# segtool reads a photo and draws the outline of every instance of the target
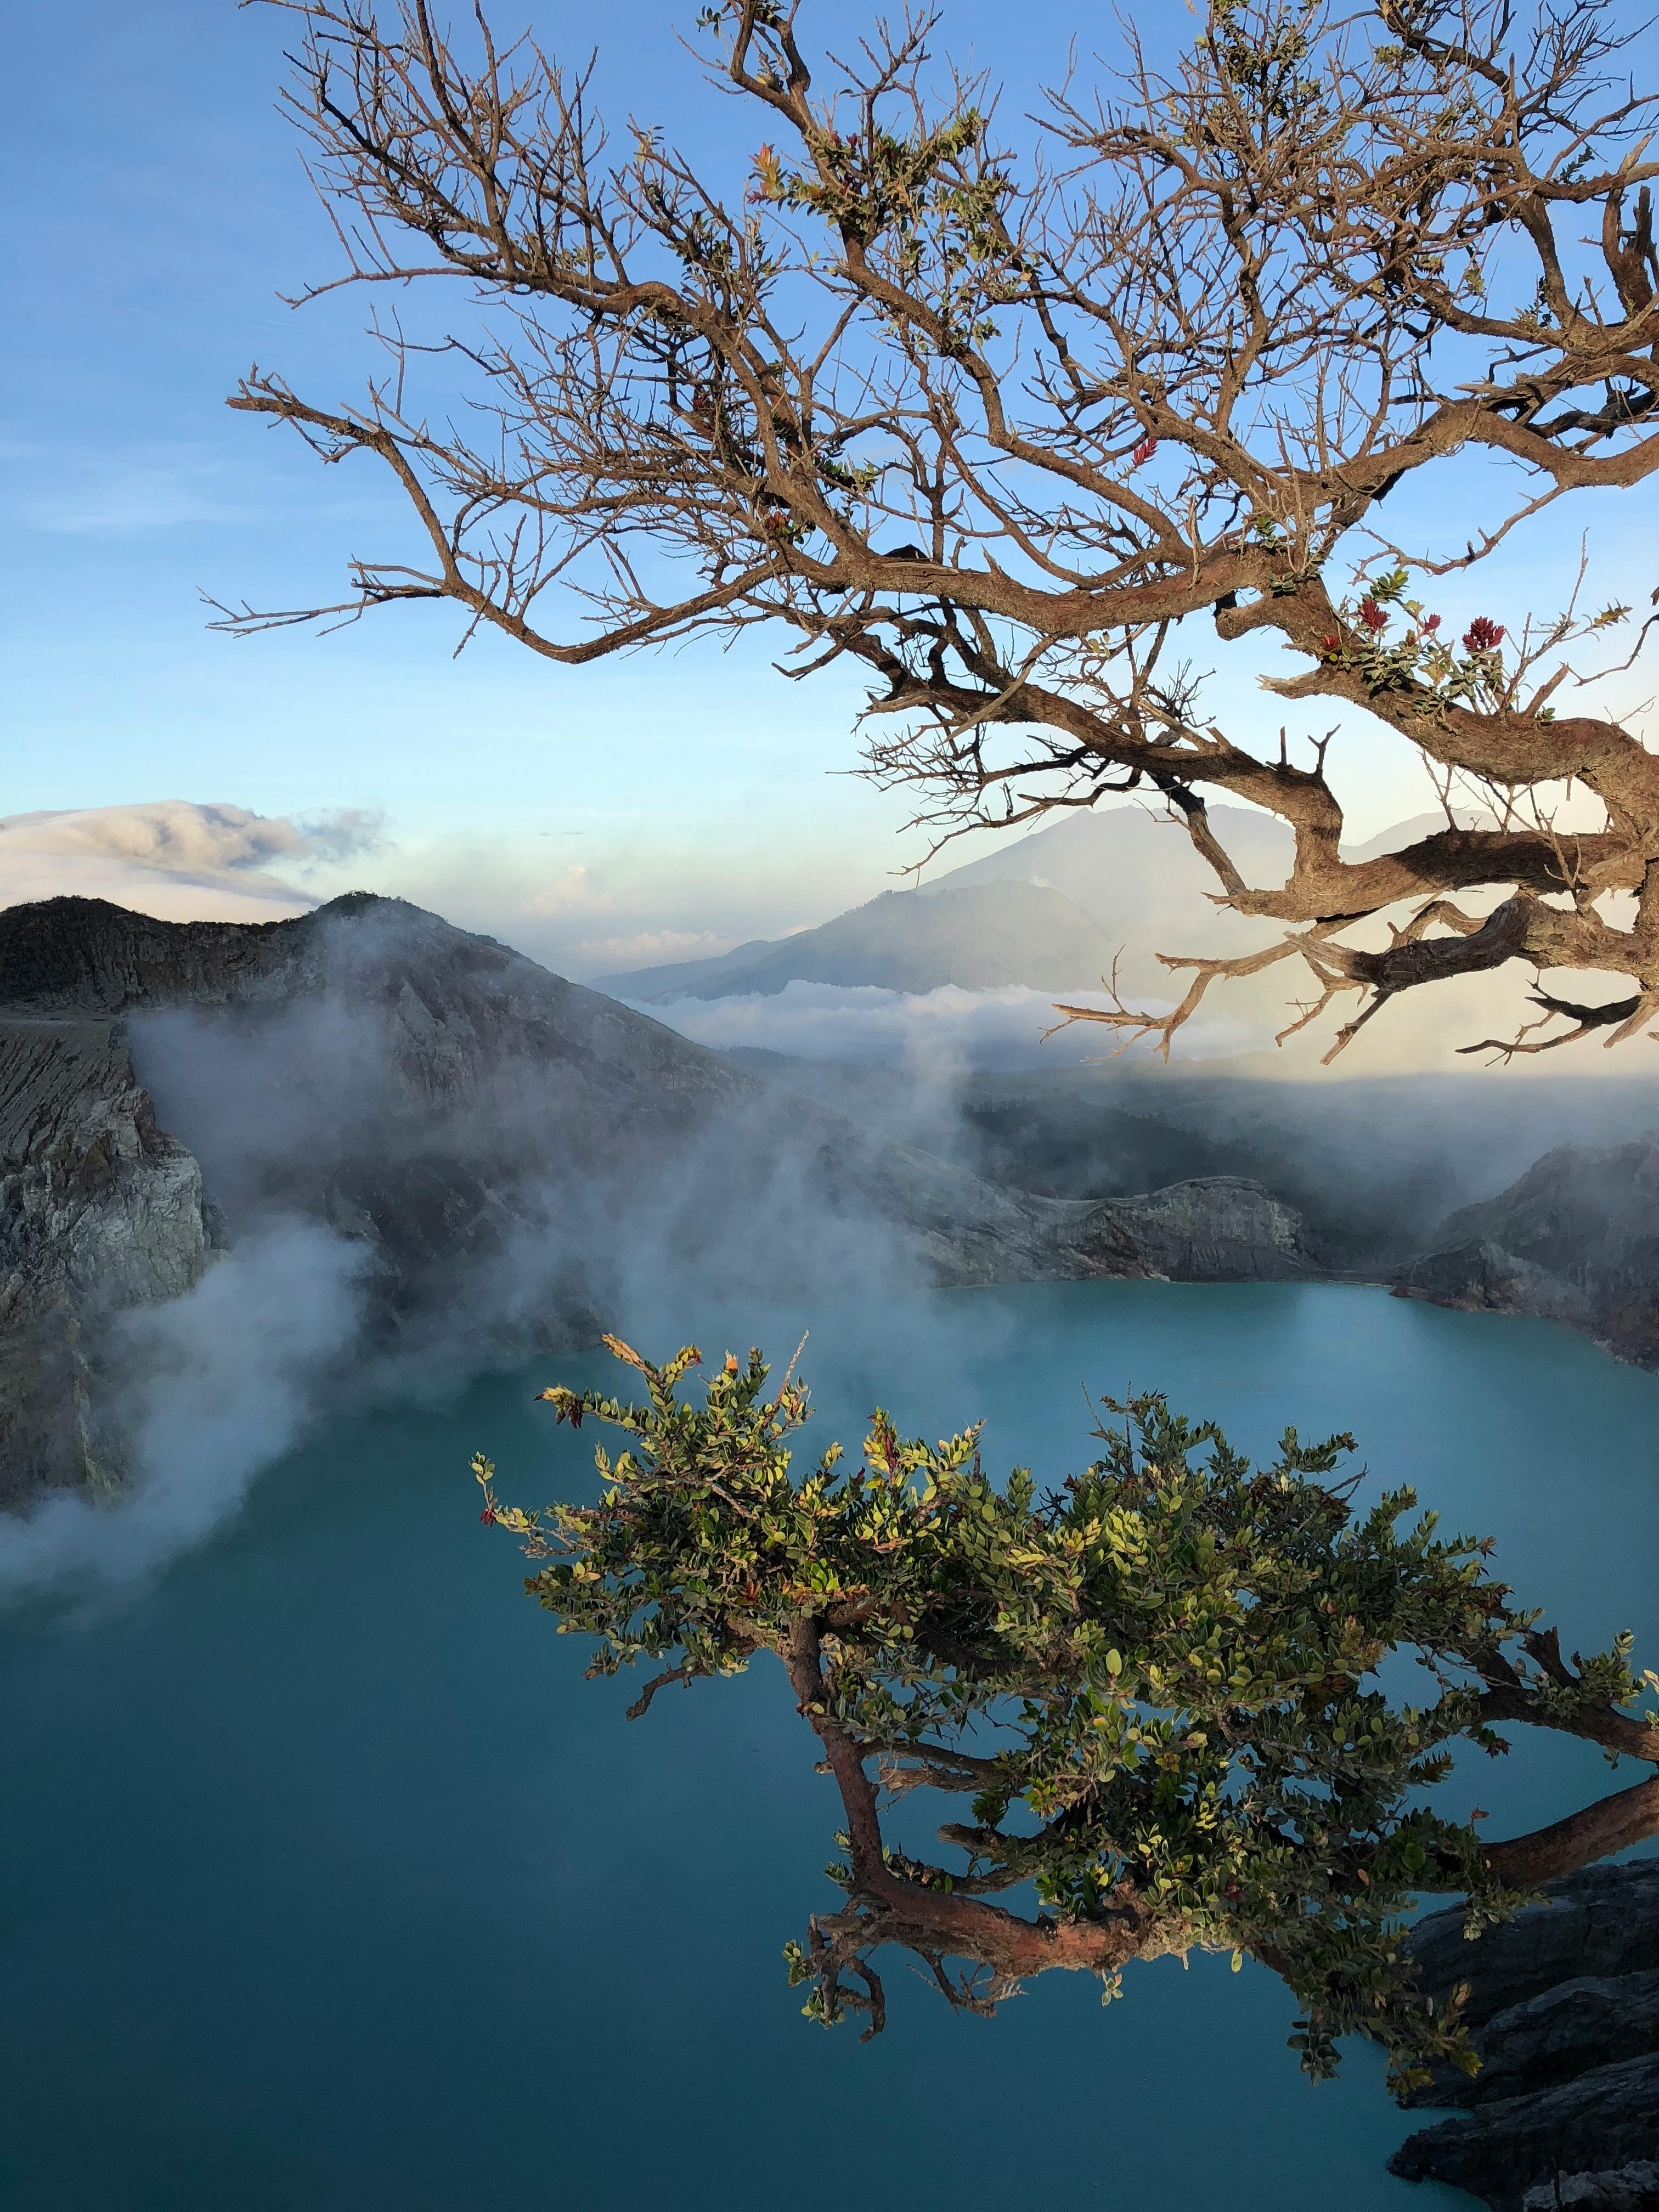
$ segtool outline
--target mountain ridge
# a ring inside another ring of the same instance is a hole
[[[102,1415],[118,1369],[122,1314],[178,1299],[265,1224],[307,1223],[356,1248],[365,1304],[359,1335],[337,1349],[346,1368],[380,1354],[485,1365],[538,1349],[576,1349],[612,1325],[632,1267],[654,1287],[678,1272],[708,1297],[723,1279],[763,1295],[811,1295],[842,1273],[948,1285],[1155,1274],[1277,1279],[1318,1273],[1294,1211],[1247,1179],[1200,1178],[1145,1197],[1047,1198],[1005,1187],[813,1102],[787,1099],[645,1014],[405,903],[356,893],[304,916],[256,924],[162,922],[93,900],[46,902],[0,914],[0,1503],[24,1503],[51,1489],[121,1486],[124,1442]]]
[[[638,1004],[737,995],[777,995],[793,981],[921,993],[950,986],[975,990],[1012,987],[1060,990],[1091,985],[1110,967],[1118,948],[1093,920],[1054,887],[1014,879],[995,884],[884,892],[816,927],[783,939],[750,940],[722,956],[597,978],[594,985]]]

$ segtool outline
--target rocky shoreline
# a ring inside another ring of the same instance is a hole
[[[1624,1145],[1603,1147],[1563,1146],[1546,1155],[1498,1197],[1455,1212],[1443,1225],[1432,1249],[1411,1263],[1396,1284],[1401,1293],[1465,1310],[1525,1314],[1558,1321],[1590,1334],[1616,1356],[1643,1366],[1659,1366],[1659,1133]]]
[[[1659,1859],[1595,1867],[1547,1885],[1540,1901],[1468,1942],[1460,1908],[1437,1913],[1419,1923],[1411,1939],[1421,1988],[1442,2005],[1460,1984],[1471,1989],[1466,2011],[1482,2069],[1472,2078],[1448,2069],[1405,2100],[1412,2108],[1462,2106],[1462,2113],[1413,2135],[1389,2160],[1389,2171],[1409,2180],[1432,2179],[1465,2190],[1498,2212],[1542,2212],[1559,2204],[1586,2212],[1659,2212]]]

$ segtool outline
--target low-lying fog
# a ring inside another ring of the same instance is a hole
[[[114,1509],[58,1497],[0,1537],[0,1589],[131,1585],[234,1513],[255,1474],[331,1408],[451,1393],[471,1376],[592,1336],[601,1322],[660,1352],[671,1317],[758,1297],[788,1304],[908,1293],[927,1280],[923,1257],[880,1202],[887,1147],[917,1146],[970,1176],[1051,1197],[1123,1196],[1199,1175],[1249,1176],[1304,1212],[1315,1247],[1334,1272],[1376,1275],[1429,1243],[1448,1212],[1500,1190],[1556,1144],[1620,1142],[1655,1122],[1652,1080],[1563,1074],[1544,1082],[1480,1068],[1341,1081],[1275,1082],[1212,1060],[1165,1069],[1143,1059],[1086,1060],[1105,1035],[1073,1030],[1039,1048],[1034,994],[995,994],[947,1020],[892,1008],[884,1049],[870,1048],[868,1002],[896,994],[841,993],[866,1024],[860,1063],[744,1044],[720,1055],[726,1103],[695,1124],[612,1118],[603,1084],[505,1060],[488,1082],[413,1105],[387,1067],[384,1032],[327,999],[258,1020],[191,1013],[143,1016],[131,1023],[136,1060],[162,1124],[193,1151],[224,1225],[227,1249],[194,1291],[116,1325],[117,1413],[134,1438],[135,1489]],[[771,1038],[792,1042],[787,993],[772,1000]]]

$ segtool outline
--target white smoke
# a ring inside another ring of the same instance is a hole
[[[191,1292],[165,1305],[128,1313],[117,1325],[112,1354],[136,1378],[117,1411],[132,1438],[133,1486],[116,1504],[100,1504],[79,1495],[54,1498],[26,1516],[0,1516],[0,1597],[70,1585],[82,1595],[138,1584],[234,1515],[257,1474],[298,1439],[315,1409],[319,1389],[349,1353],[362,1322],[368,1250],[316,1224],[287,1222],[250,1237],[216,1262]]]

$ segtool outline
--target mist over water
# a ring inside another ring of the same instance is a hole
[[[114,1360],[128,1377],[109,1412],[130,1436],[137,1479],[133,1494],[113,1504],[62,1495],[0,1525],[0,1600],[44,1588],[94,1600],[143,1583],[238,1510],[255,1475],[300,1438],[316,1418],[362,1323],[364,1249],[315,1224],[295,1221],[272,1225],[222,1258],[191,1291],[173,1303],[124,1315],[115,1328]]]
[[[440,1398],[476,1376],[597,1337],[602,1327],[654,1339],[669,1312],[710,1315],[738,1293],[803,1301],[921,1288],[924,1261],[869,1186],[869,1164],[898,1127],[875,1101],[853,1122],[714,1068],[725,1090],[701,1115],[676,1115],[672,1087],[630,1118],[611,1108],[589,1067],[453,1051],[398,1003],[391,1018],[331,991],[289,1005],[143,1014],[130,1021],[135,1062],[163,1127],[196,1157],[224,1246],[188,1296],[117,1317],[103,1340],[104,1425],[124,1440],[131,1480],[118,1499],[54,1497],[26,1516],[0,1516],[0,1600],[45,1588],[76,1601],[130,1589],[240,1510],[255,1475],[330,1413]],[[372,968],[374,935],[357,927],[352,952]],[[400,1026],[419,1047],[411,1077]]]
[[[131,1588],[240,1510],[258,1472],[331,1413],[441,1395],[473,1377],[614,1328],[642,1343],[702,1336],[742,1296],[804,1308],[921,1291],[928,1277],[923,1251],[891,1212],[895,1185],[915,1178],[891,1148],[916,1147],[966,1173],[1052,1196],[1127,1196],[1195,1173],[1254,1176],[1305,1212],[1317,1246],[1339,1271],[1383,1268],[1426,1245],[1448,1212],[1500,1189],[1555,1142],[1623,1140],[1659,1120],[1652,1085],[1641,1080],[1528,1082],[1484,1073],[1322,1085],[1266,1082],[1223,1069],[1162,1070],[1133,1060],[1086,1066],[1058,1039],[1036,1065],[1008,1064],[994,1024],[1030,1019],[1030,994],[935,993],[937,1019],[908,1012],[864,1065],[737,1050],[730,1097],[701,1121],[615,1127],[580,1070],[501,1054],[479,1069],[417,1030],[422,1014],[366,1010],[337,988],[286,1005],[145,1014],[131,1022],[136,1061],[163,1125],[191,1149],[229,1243],[190,1297],[121,1319],[110,1344],[111,1421],[130,1438],[131,1490],[115,1504],[63,1497],[0,1527],[0,1597],[48,1587],[77,1598]],[[337,959],[356,973],[380,973],[409,925],[356,922]],[[413,1038],[421,1055],[413,1090],[399,1057]],[[976,995],[988,1033],[957,1018]],[[458,1240],[452,1224],[471,1207],[474,1225]]]
[[[601,1327],[646,1342],[703,1336],[734,1300],[818,1309],[921,1291],[939,1212],[977,1202],[966,1176],[1054,1199],[1127,1196],[1197,1175],[1253,1176],[1306,1215],[1315,1247],[1334,1270],[1376,1275],[1425,1245],[1453,1207],[1492,1194],[1555,1142],[1620,1140],[1659,1120],[1648,1081],[1516,1081],[1492,1073],[1316,1084],[1262,1080],[1248,1063],[1159,1068],[1133,1059],[1087,1063],[1092,1031],[1035,1042],[1048,1001],[1034,992],[902,994],[796,984],[764,1000],[690,1002],[711,1020],[761,1010],[803,1054],[748,1047],[695,1058],[616,1005],[556,981],[398,903],[367,902],[325,919],[290,975],[246,983],[236,1003],[130,1017],[133,1060],[162,1126],[194,1154],[223,1247],[190,1296],[118,1320],[102,1346],[110,1429],[127,1437],[131,1480],[116,1504],[62,1497],[0,1526],[0,1598],[49,1586],[70,1595],[131,1587],[240,1510],[259,1470],[332,1415],[434,1397],[528,1357],[594,1341]]]

